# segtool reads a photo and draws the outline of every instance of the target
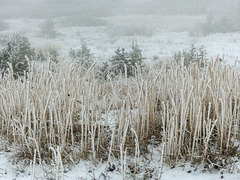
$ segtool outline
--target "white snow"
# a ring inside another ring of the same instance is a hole
[[[116,17],[104,18],[110,25],[95,27],[62,27],[56,24],[58,33],[61,34],[55,39],[44,39],[39,36],[40,32],[40,28],[39,25],[44,21],[39,19],[11,19],[6,21],[11,28],[6,31],[0,32],[0,37],[11,37],[12,33],[20,32],[27,36],[34,47],[42,49],[52,46],[56,47],[65,59],[69,58],[68,53],[71,48],[80,48],[81,42],[85,41],[98,61],[108,60],[119,46],[128,49],[129,51],[132,41],[136,40],[143,51],[143,54],[146,58],[147,63],[151,63],[154,55],[162,59],[167,60],[172,59],[175,52],[189,49],[193,43],[197,47],[204,46],[207,51],[207,59],[215,59],[217,56],[224,57],[227,63],[232,64],[240,57],[240,33],[221,33],[205,36],[192,36],[189,32],[193,31],[194,32],[197,25],[206,19],[202,16],[190,17],[192,16],[130,16],[132,17],[124,16],[118,16]],[[152,34],[149,36],[141,36],[137,35],[131,36],[127,36],[121,35],[121,30],[117,37],[112,35],[111,31],[118,31],[122,24],[123,27],[128,27],[145,28],[150,30]]]
[[[222,179],[223,178],[225,180],[239,180],[240,178],[240,174],[226,174],[224,173],[222,178],[221,177],[223,175],[216,173],[200,173],[198,170],[197,172],[191,171],[191,173],[188,173],[189,170],[185,169],[186,170],[182,170],[181,168],[178,168],[174,169],[170,169],[172,170],[166,169],[164,170],[162,175],[162,179],[160,180],[213,180]]]
[[[64,174],[64,180],[91,180],[95,177],[97,179],[102,179],[107,178],[105,179],[121,180],[122,176],[121,172],[118,168],[121,166],[117,165],[115,170],[112,172],[107,172],[106,169],[107,165],[105,162],[104,164],[100,163],[96,165],[89,161],[82,161],[76,165],[69,171]],[[205,173],[201,173],[201,170],[194,171],[194,168],[188,165],[184,167],[177,167],[173,169],[165,166],[163,169],[161,180],[213,180],[222,179],[221,177],[222,175],[224,180],[240,180],[240,173],[236,173],[232,174],[226,173],[220,174],[219,172]],[[24,168],[17,165],[13,165],[11,162],[10,154],[5,152],[0,152],[0,180],[25,180],[33,178],[32,169],[29,167]],[[46,179],[42,175],[39,165],[36,166],[35,178],[40,179]],[[53,173],[50,177],[55,177]],[[50,176],[49,174],[45,176]],[[131,179],[130,177],[127,178]]]

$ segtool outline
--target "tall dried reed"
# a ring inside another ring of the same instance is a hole
[[[68,162],[77,162],[81,159],[89,158],[96,163],[99,159],[110,160],[112,156],[123,160],[126,153],[135,157],[135,171],[137,171],[140,155],[147,152],[147,146],[153,136],[160,143],[164,143],[162,158],[166,163],[173,164],[182,158],[194,162],[205,162],[214,161],[216,157],[226,158],[236,154],[234,141],[239,140],[240,74],[239,69],[215,62],[204,68],[194,64],[188,67],[183,67],[179,65],[161,65],[157,69],[137,71],[136,76],[130,79],[124,76],[113,79],[109,76],[106,80],[96,79],[97,69],[94,64],[87,72],[73,65],[61,64],[53,69],[50,64],[41,67],[31,64],[29,74],[24,78],[14,79],[11,72],[0,79],[0,131],[14,144],[19,156],[32,159],[37,162],[57,158],[53,150],[58,149],[57,153],[60,161],[54,160],[61,164]]]

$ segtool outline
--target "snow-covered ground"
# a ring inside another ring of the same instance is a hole
[[[197,29],[197,25],[205,21],[205,16],[196,16],[194,17],[188,16],[130,16],[124,17],[118,16],[103,19],[108,22],[108,26],[90,27],[64,27],[59,20],[56,20],[57,31],[60,35],[54,39],[44,39],[40,37],[40,29],[39,25],[44,21],[41,19],[10,19],[6,21],[9,25],[9,29],[6,31],[0,31],[0,38],[9,37],[14,33],[19,32],[27,36],[34,47],[41,49],[45,49],[49,47],[54,46],[65,59],[69,58],[68,53],[71,48],[78,48],[81,46],[81,42],[86,42],[89,47],[94,54],[97,60],[102,61],[102,60],[106,61],[112,56],[118,47],[123,48],[130,49],[132,42],[136,40],[140,46],[147,63],[151,63],[154,56],[164,60],[172,59],[175,52],[185,50],[189,50],[193,43],[198,48],[203,45],[207,52],[207,59],[214,59],[218,56],[222,58],[223,56],[227,63],[232,64],[240,57],[240,33],[229,33],[225,34],[221,33],[209,35],[205,37],[200,35],[196,36],[192,35]],[[143,31],[147,31],[141,35],[137,35]],[[131,32],[125,33],[126,29]],[[125,36],[130,33],[132,35]]]
[[[48,170],[50,171],[43,176],[40,166],[36,166],[34,173],[32,167],[25,167],[17,164],[13,164],[13,159],[9,156],[13,153],[0,152],[0,180],[16,180],[39,179],[47,179],[56,178],[56,174],[54,174],[54,169]],[[76,165],[69,171],[64,173],[64,180],[93,180],[94,178],[98,180],[110,179],[115,180],[122,180],[122,175],[117,165],[115,170],[111,172],[106,172],[107,164],[99,164],[95,165],[88,161],[82,161]],[[190,166],[189,164],[184,167],[177,167],[172,169],[166,166],[163,168],[162,173],[161,180],[211,180],[223,179],[228,180],[240,180],[240,173],[236,173],[230,174],[224,171],[222,175],[220,172],[204,172],[206,173],[201,172],[201,169],[195,170],[195,168]],[[128,176],[126,176],[126,179],[135,179]],[[147,179],[142,177],[138,176],[137,179]],[[61,173],[59,173],[59,179],[62,179]]]

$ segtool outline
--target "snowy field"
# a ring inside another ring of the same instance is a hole
[[[50,47],[53,47],[57,49],[64,59],[69,59],[68,53],[71,48],[80,48],[82,42],[85,42],[94,54],[97,61],[106,61],[112,56],[118,47],[128,49],[130,49],[132,41],[137,41],[142,51],[143,55],[146,59],[146,64],[151,64],[154,56],[155,56],[162,60],[171,60],[175,52],[185,50],[189,50],[193,43],[197,48],[204,46],[207,52],[207,59],[216,59],[217,57],[224,58],[226,62],[233,65],[240,55],[240,33],[224,33],[211,34],[207,36],[197,35],[193,35],[197,30],[198,32],[199,24],[205,21],[206,17],[204,16],[123,16],[119,16],[115,17],[102,18],[107,22],[107,26],[89,27],[62,27],[60,19],[55,19],[56,25],[56,29],[59,35],[56,39],[43,39],[40,35],[40,24],[45,20],[33,19],[10,19],[5,21],[9,24],[9,29],[5,31],[0,32],[0,38],[3,39],[7,37],[10,38],[13,33],[20,32],[30,39],[32,46],[38,49],[46,49]],[[128,29],[127,33],[124,29]]]
[[[31,43],[34,48],[43,50],[52,47],[57,49],[62,60],[69,60],[68,52],[72,48],[80,48],[82,42],[86,42],[88,46],[98,62],[106,61],[113,55],[115,50],[119,47],[130,49],[131,41],[137,41],[141,49],[147,65],[151,65],[155,63],[154,58],[168,61],[173,59],[173,55],[178,51],[188,50],[193,43],[196,47],[204,46],[207,52],[207,59],[221,57],[229,64],[234,65],[235,61],[239,59],[240,55],[240,33],[212,34],[207,36],[197,35],[194,34],[199,24],[205,21],[205,16],[118,16],[112,17],[102,18],[107,22],[107,26],[89,27],[62,27],[60,19],[55,19],[56,25],[56,30],[60,35],[54,39],[45,39],[39,36],[40,30],[39,26],[45,19],[7,19],[5,22],[9,25],[9,29],[0,32],[0,40],[11,37],[13,33],[21,33],[28,37]],[[232,175],[226,168],[220,171],[213,170],[210,172],[203,172],[203,168],[199,167],[192,167],[188,164],[180,164],[174,168],[163,166],[161,180],[214,180],[218,179],[233,180],[240,180],[240,162],[236,162]],[[8,153],[3,147],[0,153],[0,179],[6,179],[19,180],[32,179],[57,178],[53,169],[43,178],[42,170],[40,165],[32,166],[25,168],[21,162],[14,162],[14,153],[11,149]],[[88,161],[82,161],[64,172],[64,179],[75,180],[108,179],[119,180],[123,178],[120,169],[121,165],[117,162],[113,171],[107,172],[107,164],[94,164]],[[131,27],[135,28],[134,31],[147,31],[143,34],[134,34],[126,35],[124,30],[120,29],[124,26],[126,28]],[[143,175],[147,172],[143,172],[138,177],[128,177],[125,179],[152,179]],[[154,166],[154,157],[150,163],[152,169]],[[62,173],[59,169],[59,179],[62,179]]]
[[[240,163],[238,163],[238,168],[239,168],[237,172],[231,174],[225,171],[228,170],[223,170],[220,172],[216,170],[211,172],[202,172],[201,168],[197,169],[187,164],[185,166],[179,165],[181,167],[172,168],[165,166],[162,171],[161,180],[193,180],[191,179],[198,180],[215,180],[219,179],[232,180],[240,180]],[[32,167],[25,167],[25,166],[13,163],[12,153],[2,152],[0,154],[0,180],[16,180],[39,179],[57,179],[53,168],[43,175],[41,168],[38,164],[36,167],[34,172]],[[100,163],[96,165],[88,161],[83,161],[73,167],[67,172],[64,173],[64,179],[69,180],[96,180],[94,179],[101,180],[107,179],[116,180],[121,180],[122,176],[121,172],[116,165],[116,169],[112,172],[107,172],[106,170],[107,164],[102,164]],[[139,175],[135,179],[141,179],[143,180],[148,179],[152,179],[148,177],[144,177]],[[59,180],[62,176],[61,171],[59,174]],[[127,177],[126,179],[134,179],[135,178]],[[44,167],[45,171],[48,167]]]

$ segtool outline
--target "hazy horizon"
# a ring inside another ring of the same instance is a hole
[[[237,10],[240,9],[240,2],[236,0],[225,1],[223,0],[204,0],[200,2],[196,0],[173,0],[169,1],[161,0],[136,0],[128,1],[124,0],[120,2],[116,0],[104,0],[100,1],[94,0],[83,0],[79,1],[73,0],[71,2],[63,0],[20,0],[22,1],[14,0],[0,0],[0,19],[15,18],[46,18],[47,16],[54,17],[58,17],[74,15],[81,13],[90,15],[95,16],[106,16],[129,15],[196,15],[203,15],[209,12],[213,12],[215,14],[219,14],[230,15],[236,13]]]

